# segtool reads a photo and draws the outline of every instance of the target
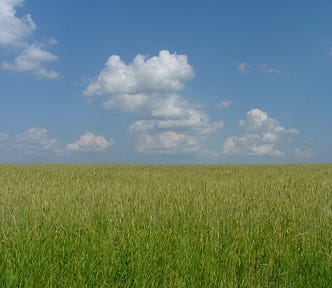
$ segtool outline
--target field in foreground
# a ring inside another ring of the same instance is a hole
[[[0,165],[0,287],[214,287],[332,287],[332,165],[192,166],[42,165]]]

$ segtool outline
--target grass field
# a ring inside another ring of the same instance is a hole
[[[0,165],[0,287],[213,287],[332,287],[332,165],[185,166],[81,165]]]

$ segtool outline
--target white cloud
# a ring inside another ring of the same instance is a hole
[[[223,148],[223,154],[236,154],[259,155],[272,155],[277,156],[285,154],[277,148],[277,147],[281,137],[288,134],[289,135],[299,134],[298,130],[293,128],[287,129],[281,126],[280,125],[278,120],[269,117],[267,113],[262,111],[259,109],[254,109],[247,111],[246,120],[241,120],[239,124],[241,128],[243,128],[244,132],[242,136],[234,136],[226,138]]]
[[[268,64],[264,63],[260,64],[258,64],[257,67],[259,71],[266,75],[276,75],[281,74],[281,71],[278,69]],[[235,65],[236,69],[244,75],[246,75],[250,74],[251,71],[250,66],[249,64],[245,62],[242,62]]]
[[[327,50],[327,54],[330,56],[332,56],[332,46],[330,46]]]
[[[258,64],[258,68],[265,74],[268,75],[274,75],[279,74],[282,72],[278,69],[273,67],[272,66],[265,63],[263,64]]]
[[[134,112],[148,103],[149,103],[149,98],[147,95],[143,94],[122,94],[120,95],[114,95],[111,99],[104,101],[103,106],[104,110],[109,110],[116,109],[127,112]]]
[[[270,122],[274,122],[274,120],[272,119],[268,119],[267,113],[264,112],[259,109],[253,109],[247,112],[247,119],[245,120],[240,120],[240,126],[246,129],[247,130],[255,130],[259,128],[264,124],[271,125],[270,123],[267,123],[267,121]]]
[[[106,99],[103,104],[103,107],[108,110],[115,109],[128,112],[134,112],[140,110],[148,111],[152,115],[157,117],[183,115],[183,107],[188,105],[184,99],[175,93],[184,88],[184,82],[189,80],[194,76],[193,68],[189,65],[186,55],[169,54],[169,51],[163,50],[158,55],[150,58],[146,58],[141,55],[136,56],[133,62],[127,65],[116,54],[110,57],[96,80],[91,83],[84,91],[85,96],[90,97],[96,95],[104,95]]]
[[[20,18],[16,16],[16,8],[23,5],[24,0],[0,0],[0,46],[21,46],[24,42],[36,28],[36,25],[32,19],[30,14],[24,16]]]
[[[159,92],[172,92],[180,90],[184,87],[183,82],[191,79],[194,74],[192,67],[188,64],[186,55],[171,54],[166,50],[161,50],[158,56],[147,58],[141,55],[137,55],[132,63],[127,65],[116,55],[111,56],[106,63],[104,68],[99,75],[97,79],[88,86],[84,92],[85,96],[98,95],[117,95],[120,101],[122,95],[133,95]]]
[[[193,111],[188,111],[186,117],[175,119],[159,119],[139,120],[135,122],[131,127],[131,131],[138,132],[159,131],[174,130],[181,131],[186,133],[190,132],[194,134],[208,134],[224,127],[223,121],[211,123],[208,118],[208,115],[196,110],[191,110]]]
[[[49,152],[57,154],[61,154],[61,150],[57,141],[55,138],[51,138],[49,137],[47,129],[43,128],[31,128],[22,133],[17,135],[13,145],[14,150],[20,153],[27,154],[38,154],[46,152]]]
[[[129,130],[137,136],[136,149],[141,152],[161,153],[194,152],[205,135],[223,127],[222,121],[215,123],[210,122],[208,114],[200,109],[197,105],[191,103],[177,93],[186,86],[183,84],[194,76],[194,72],[185,55],[172,54],[166,50],[161,50],[159,55],[149,58],[140,55],[136,56],[132,63],[127,64],[122,61],[119,56],[114,55],[110,57],[98,77],[85,90],[83,94],[87,97],[102,95],[106,98],[103,103],[103,108],[107,110],[115,109],[127,112],[134,112],[144,116],[144,120],[136,120]]]
[[[16,16],[17,12],[16,9],[24,4],[24,0],[0,0],[0,46],[6,49],[11,49],[10,51],[16,55],[13,63],[6,61],[0,62],[0,68],[6,70],[17,72],[22,72],[24,71],[31,72],[39,76],[51,79],[58,78],[58,73],[52,70],[47,69],[45,65],[58,60],[58,57],[49,51],[45,50],[45,46],[57,44],[56,38],[51,38],[50,40],[43,43],[36,42],[32,43],[29,43],[29,39],[33,31],[36,30],[36,26],[30,14],[24,16],[20,18]]]
[[[298,129],[294,128],[289,128],[291,129],[286,129],[286,133],[288,134],[295,135],[300,134],[300,131]]]
[[[46,63],[54,62],[58,60],[58,57],[50,52],[45,50],[39,45],[35,43],[25,48],[20,55],[16,57],[14,63],[12,64],[5,62],[0,66],[4,69],[18,72],[27,71],[31,71],[35,74],[46,78],[53,79],[58,78],[58,73],[52,70],[49,70],[44,67]]]
[[[2,154],[11,155],[31,155],[52,154],[59,155],[63,152],[56,139],[49,136],[47,129],[43,128],[31,128],[21,133],[20,133],[13,137],[6,133],[0,133],[0,146]]]
[[[101,135],[96,135],[91,132],[86,132],[86,133],[80,136],[79,139],[72,143],[67,145],[67,150],[69,151],[84,152],[99,152],[104,151],[110,147],[113,143],[112,139],[108,140],[103,136]]]
[[[90,132],[87,132],[79,137],[76,141],[65,146],[59,144],[57,139],[50,137],[46,128],[31,128],[12,137],[6,133],[0,133],[0,161],[12,161],[9,159],[15,159],[24,160],[24,157],[33,157],[36,159],[41,156],[53,157],[54,156],[59,157],[64,156],[68,156],[70,152],[103,152],[114,143],[111,139],[107,139],[101,135],[96,135]]]
[[[231,107],[234,103],[232,101],[226,100],[221,102],[217,105],[217,106],[222,109],[227,109]]]
[[[154,119],[146,120],[138,120],[131,126],[130,130],[136,134],[138,139],[136,146],[136,150],[140,152],[151,153],[164,153],[168,154],[173,153],[194,153],[201,149],[201,143],[207,134],[211,133],[219,129],[223,128],[223,121],[210,123],[207,118],[201,117],[203,118],[183,119],[177,119],[173,120],[169,119],[159,120]]]
[[[0,142],[4,142],[8,140],[10,137],[10,135],[6,133],[0,133]]]
[[[242,62],[236,65],[236,69],[244,75],[250,74],[249,73],[249,67],[248,63],[244,62]]]
[[[169,154],[178,153],[192,153],[197,152],[200,148],[200,142],[196,137],[172,131],[167,131],[163,132],[157,131],[154,133],[145,133],[139,134],[137,143],[136,144],[136,149],[138,152],[147,153]]]
[[[294,156],[301,158],[309,158],[313,157],[314,153],[314,150],[310,148],[306,149],[303,149],[297,148],[295,149],[294,150]]]

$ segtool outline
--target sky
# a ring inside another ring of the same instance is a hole
[[[196,164],[271,163],[332,163],[332,2],[328,0],[308,1],[239,0],[231,1],[216,0],[198,1],[123,0],[75,1],[0,0],[0,163],[163,163],[167,164],[188,163]]]

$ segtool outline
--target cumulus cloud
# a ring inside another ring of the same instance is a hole
[[[287,129],[281,126],[278,120],[269,117],[267,113],[258,109],[254,109],[247,111],[246,120],[240,120],[239,126],[243,129],[244,133],[240,136],[233,136],[226,138],[223,148],[223,153],[226,154],[259,155],[272,155],[277,156],[282,155],[285,153],[277,148],[277,147],[281,137],[285,135],[293,135],[301,133],[297,129],[293,128]]]
[[[201,141],[204,136],[217,130],[223,128],[223,121],[213,123],[209,123],[205,115],[201,115],[201,118],[197,118],[193,115],[193,119],[171,119],[157,120],[153,119],[149,120],[138,120],[131,126],[130,130],[136,134],[138,139],[136,146],[137,151],[147,153],[164,153],[168,154],[173,153],[191,153],[199,151],[201,148]]]
[[[104,136],[100,135],[96,135],[91,132],[86,132],[86,133],[80,136],[79,139],[72,143],[67,145],[67,150],[69,151],[82,152],[100,152],[104,151],[110,147],[113,143],[112,139],[107,140]]]
[[[82,135],[74,142],[64,146],[60,144],[56,138],[50,137],[47,128],[30,128],[23,132],[16,135],[11,135],[7,133],[0,132],[0,161],[12,161],[9,159],[26,159],[23,157],[34,157],[36,160],[39,157],[51,157],[56,156],[57,158],[70,155],[70,153],[79,152],[102,152],[109,148],[114,143],[111,139],[107,139],[101,135],[96,135],[91,132],[87,132]]]
[[[57,44],[54,38],[46,42],[42,43],[37,42],[29,43],[29,39],[33,31],[36,30],[36,25],[30,14],[20,17],[17,16],[17,8],[24,4],[24,0],[0,0],[0,47],[7,49],[11,49],[10,51],[16,54],[16,56],[12,63],[3,60],[0,64],[0,68],[16,72],[31,72],[39,76],[51,79],[57,78],[59,76],[57,72],[45,68],[46,64],[57,61],[58,57],[45,49],[45,46]]]
[[[138,115],[144,115],[144,119],[137,120],[130,126],[130,131],[136,135],[136,148],[138,152],[162,153],[191,152],[196,151],[203,136],[223,127],[223,122],[211,123],[208,114],[194,104],[177,93],[185,87],[185,82],[191,80],[195,72],[189,63],[186,55],[171,54],[168,50],[161,50],[159,55],[149,58],[139,55],[135,57],[132,63],[126,64],[116,55],[110,56],[104,68],[96,79],[84,90],[85,97],[104,96],[103,108],[107,110],[115,109],[126,112],[134,112]]]
[[[47,129],[43,128],[30,128],[24,132],[17,135],[14,143],[13,143],[15,150],[21,153],[26,154],[37,154],[45,152],[49,152],[57,154],[61,154],[61,149],[56,139],[49,137]]]
[[[45,50],[39,45],[35,43],[27,47],[23,50],[21,54],[16,57],[13,64],[5,62],[1,64],[1,67],[6,70],[9,70],[19,72],[26,71],[30,71],[39,76],[47,78],[52,79],[58,78],[58,73],[52,70],[45,69],[45,64],[57,61],[58,57],[50,52]]]
[[[5,47],[10,46],[20,46],[24,44],[24,42],[31,34],[36,28],[36,25],[33,20],[30,14],[28,14],[20,18],[16,16],[16,8],[23,5],[24,0],[0,0],[0,45]]]
[[[186,55],[171,54],[166,50],[161,50],[158,56],[147,58],[141,55],[137,55],[132,63],[126,65],[119,56],[115,55],[111,56],[106,63],[98,78],[87,87],[84,93],[86,96],[97,95],[118,95],[118,101],[122,101],[120,95],[134,95],[150,93],[171,92],[179,90],[184,87],[183,82],[191,79],[194,74],[192,67],[188,63]]]
[[[49,136],[47,129],[43,128],[30,128],[23,132],[13,136],[7,133],[0,133],[0,145],[3,151],[7,153],[24,154],[38,154],[46,152],[49,152],[57,154],[61,153],[61,149],[56,139]]]

